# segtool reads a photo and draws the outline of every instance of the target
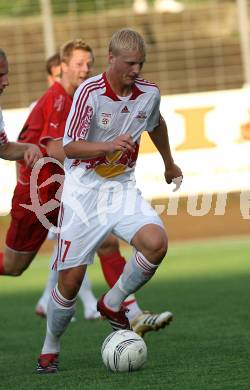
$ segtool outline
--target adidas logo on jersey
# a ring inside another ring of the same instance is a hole
[[[129,113],[130,112],[127,106],[126,106],[122,109],[121,113]]]

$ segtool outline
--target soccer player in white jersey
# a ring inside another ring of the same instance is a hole
[[[33,166],[35,163],[41,156],[39,149],[37,146],[30,144],[21,144],[14,142],[9,142],[7,135],[4,128],[4,123],[1,108],[0,106],[0,157],[7,160],[19,160],[24,159],[28,166]],[[0,48],[0,95],[2,94],[5,88],[9,85],[8,74],[8,62],[6,54],[2,48]]]
[[[75,300],[88,264],[92,263],[95,250],[107,236],[111,232],[131,244],[134,249],[132,257],[126,264],[120,277],[114,286],[99,299],[97,307],[101,314],[109,320],[113,329],[130,329],[130,324],[122,305],[125,298],[136,291],[151,279],[167,252],[168,241],[163,224],[156,212],[142,197],[140,192],[135,188],[134,170],[139,147],[141,133],[147,130],[163,159],[165,167],[165,176],[167,183],[174,182],[176,178],[182,178],[182,171],[174,162],[171,154],[166,127],[159,111],[160,95],[157,86],[139,77],[146,55],[145,43],[137,32],[129,29],[122,29],[113,34],[109,47],[109,68],[105,73],[91,78],[85,82],[77,89],[66,125],[64,139],[64,149],[67,157],[65,161],[65,179],[59,221],[61,229],[58,245],[57,267],[59,271],[58,283],[52,291],[52,296],[49,304],[47,318],[47,332],[37,367],[37,373],[52,373],[57,372],[60,347],[60,339],[74,313]]]
[[[126,314],[132,326],[133,330],[143,337],[145,333],[163,328],[171,322],[173,317],[172,313],[168,311],[157,313],[142,310],[135,296],[131,293],[123,303],[127,310]],[[99,248],[97,252],[106,281],[111,288],[118,279],[126,263],[126,262],[119,249],[119,240],[113,235],[109,235]],[[91,284],[86,271],[82,285],[77,295],[83,303],[84,311],[84,317],[87,319],[93,319],[100,318],[100,314],[96,309],[97,301],[93,293]],[[48,303],[51,291],[55,286],[57,282],[57,271],[51,268],[49,274],[45,289],[36,306],[35,312],[42,317],[46,317]],[[48,77],[48,83],[51,85],[59,81],[61,77],[65,77],[64,73],[61,68],[61,61],[59,53],[50,57],[47,61],[46,66]],[[91,76],[93,60],[93,53],[86,52],[83,58],[84,72],[81,73],[81,78],[84,80]],[[75,46],[74,41],[70,41],[62,47],[62,56],[65,60],[65,52],[69,53],[66,59],[74,57],[74,47],[78,48],[81,46]],[[57,147],[60,148],[60,154],[64,154],[62,147],[62,142],[57,139]],[[70,63],[68,71],[76,67],[76,63],[73,59]],[[51,263],[53,264],[57,254],[57,250],[52,254]],[[53,136],[59,138],[59,132]],[[0,271],[1,269],[1,252],[0,254]],[[72,84],[69,78],[68,79],[68,85]],[[48,236],[52,237],[49,231]],[[71,47],[71,57],[69,50]]]

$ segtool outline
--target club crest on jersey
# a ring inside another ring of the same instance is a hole
[[[142,123],[146,120],[147,116],[145,111],[139,111],[137,117],[136,115],[136,120],[137,118],[138,122]]]
[[[101,128],[106,129],[109,127],[111,121],[112,115],[113,114],[102,112],[99,120],[99,124]]]

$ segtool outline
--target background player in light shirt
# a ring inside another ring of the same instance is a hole
[[[172,313],[166,311],[159,314],[143,311],[139,306],[135,296],[131,294],[125,301],[124,304],[128,310],[127,314],[135,331],[142,336],[148,331],[157,330],[166,326],[172,319]],[[97,251],[102,267],[105,278],[109,286],[113,286],[119,277],[126,263],[125,259],[121,255],[119,248],[119,242],[117,238],[113,236],[109,236]],[[87,319],[95,319],[100,317],[100,313],[96,309],[96,299],[94,296],[91,283],[86,273],[78,295],[83,303],[84,309],[84,317]],[[52,288],[54,288],[57,282],[57,271],[50,269],[46,287],[36,306],[36,313],[40,316],[45,317],[47,313],[47,308],[48,302]],[[60,81],[61,75],[61,65],[60,54],[57,53],[49,58],[46,64],[46,68],[48,75],[48,82],[51,87],[55,81]],[[55,234],[49,232],[48,237],[52,239],[55,238]],[[55,249],[51,260],[52,264],[56,255]]]
[[[163,224],[156,212],[143,198],[135,186],[134,171],[141,134],[146,129],[165,162],[165,179],[169,183],[182,176],[180,168],[174,163],[171,153],[165,124],[161,119],[159,110],[160,96],[158,88],[153,84],[138,78],[144,62],[146,53],[145,44],[141,36],[133,30],[123,29],[113,35],[109,48],[109,67],[107,72],[91,78],[81,85],[76,92],[66,126],[64,138],[64,148],[67,157],[64,162],[65,178],[59,219],[61,228],[58,243],[58,254],[56,264],[59,271],[58,285],[53,289],[49,303],[47,319],[47,332],[37,367],[37,373],[52,373],[57,372],[60,347],[60,338],[66,329],[74,312],[75,300],[88,264],[92,264],[95,251],[111,231],[132,245],[134,250],[131,259],[127,262],[121,275],[113,287],[99,299],[97,308],[109,321],[113,329],[130,329],[130,324],[122,304],[125,298],[150,280],[167,252],[168,241]]]
[[[0,157],[7,160],[19,160],[24,159],[25,163],[29,166],[33,166],[35,163],[41,156],[40,152],[37,146],[29,144],[21,144],[14,142],[8,141],[8,138],[4,128],[4,123],[1,108],[0,106]],[[2,48],[0,48],[0,95],[3,93],[5,88],[9,85],[8,72],[8,62],[6,54]]]
[[[74,40],[65,44],[62,49],[61,80],[54,83],[42,97],[37,102],[26,121],[18,139],[22,142],[30,141],[39,145],[44,156],[50,156],[63,163],[65,155],[62,146],[62,139],[67,116],[70,110],[75,89],[91,74],[94,59],[92,49],[81,40]],[[13,197],[10,226],[7,233],[5,254],[0,253],[0,275],[19,276],[31,263],[40,247],[47,237],[47,228],[42,225],[33,211],[23,208],[21,204],[30,204],[30,177],[31,171],[21,163],[19,171],[19,176]],[[120,254],[118,240],[113,236],[109,236],[97,251],[100,258],[105,277],[111,286],[116,282],[126,262]],[[157,314],[143,313],[132,295],[125,304],[129,305],[129,314],[135,330],[140,334],[163,327],[172,319],[172,314],[168,312]],[[54,162],[43,166],[38,177],[38,194],[40,201],[43,205],[55,197],[61,183],[53,182],[44,187],[40,186],[53,175],[59,175],[63,180],[64,170]],[[59,208],[50,211],[47,216],[52,224],[56,226]],[[54,272],[52,279],[53,287],[57,277]],[[51,284],[47,290],[49,291]]]

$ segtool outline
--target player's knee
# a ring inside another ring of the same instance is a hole
[[[151,253],[151,256],[156,260],[160,262],[161,261],[162,261],[166,254],[168,249],[168,243],[167,236],[165,235],[161,235],[159,236],[155,236],[151,241],[150,249]]]
[[[59,280],[58,283],[59,290],[63,296],[65,298],[70,300],[75,298],[77,295],[80,289],[82,281],[81,279],[78,279],[70,277],[67,277],[62,281]]]
[[[26,270],[33,259],[35,255],[36,254],[25,254],[18,252],[16,252],[8,248],[6,248],[4,258],[4,271],[5,275],[14,276],[16,277],[22,275],[22,273]]]
[[[152,263],[158,264],[162,261],[165,256],[167,252],[168,246],[168,241],[167,236],[164,229],[158,226],[154,225],[147,225],[140,230],[133,238],[132,243],[138,250],[142,252],[145,257]]]
[[[168,240],[166,235],[164,231],[159,231],[158,234],[155,234],[147,237],[147,239],[144,243],[144,251],[145,255],[148,260],[158,264],[162,261],[165,256],[167,252],[168,246]]]
[[[101,245],[98,249],[97,253],[98,253],[99,256],[107,256],[119,250],[119,243],[118,239],[114,236],[113,235],[109,235]]]
[[[5,275],[16,277],[21,276],[25,269],[24,267],[16,266],[16,264],[5,262],[4,267],[4,271]]]
[[[77,295],[80,288],[80,284],[75,281],[71,280],[67,280],[66,282],[65,280],[62,290],[62,295],[67,299],[74,299]]]
[[[12,276],[17,277],[22,275],[24,271],[25,270],[19,269],[17,270],[13,270],[13,272],[9,275]]]

